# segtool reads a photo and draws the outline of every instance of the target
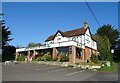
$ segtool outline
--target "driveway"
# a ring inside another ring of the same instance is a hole
[[[3,65],[2,68],[2,80],[5,81],[117,81],[118,79],[118,72],[96,72],[88,70],[80,69],[76,68],[72,68],[64,67],[53,66],[38,64],[28,64],[22,63],[20,64],[11,64],[7,66]]]

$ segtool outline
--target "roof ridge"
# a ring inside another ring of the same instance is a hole
[[[78,29],[82,29],[83,28],[84,30],[84,27],[80,28],[79,28],[67,31],[63,31],[66,32],[73,31]]]
[[[82,34],[80,35],[85,34],[86,30],[88,29],[83,27],[82,28],[72,29],[74,30],[64,31],[64,32],[60,30],[57,31],[59,31],[66,37],[76,36]],[[49,36],[46,41],[49,40],[47,41],[52,40],[53,40],[55,35],[54,33],[53,35]]]

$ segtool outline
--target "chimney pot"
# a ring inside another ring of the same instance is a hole
[[[84,22],[84,27],[85,29],[88,28],[88,24],[85,20]]]

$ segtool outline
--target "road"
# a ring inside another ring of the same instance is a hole
[[[73,68],[53,66],[38,64],[27,64],[23,63],[21,64],[12,64],[5,66],[4,64],[2,67],[2,80],[5,81],[117,81],[118,79],[118,72],[98,72],[87,70],[75,68]]]

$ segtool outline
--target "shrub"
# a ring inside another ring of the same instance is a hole
[[[25,57],[26,56],[22,55],[18,57],[17,60],[18,61],[24,61],[25,59]]]
[[[48,54],[50,54],[50,52],[47,52],[47,53],[43,55],[43,56],[36,59],[36,61],[52,61],[52,57]]]
[[[54,57],[53,61],[57,61],[58,59],[57,55],[56,57]]]
[[[79,65],[81,63],[76,63],[74,64]]]
[[[45,57],[47,61],[52,61],[52,57],[48,55],[45,56]]]
[[[52,57],[49,55],[45,55],[41,57],[39,57],[36,59],[34,60],[37,61],[52,61]]]
[[[90,60],[95,63],[98,63],[99,60],[97,55],[93,54],[92,55]]]
[[[81,63],[81,65],[99,65],[94,63],[95,62],[89,62],[87,63]]]
[[[41,58],[42,57],[38,57],[38,58],[34,60],[36,61],[42,61]]]
[[[112,59],[112,53],[108,50],[104,50],[100,52],[100,58],[99,56],[100,60],[105,61],[111,61]]]
[[[44,61],[52,61],[52,57],[49,55],[45,55],[41,57],[41,60]]]
[[[69,57],[66,55],[62,55],[60,59],[60,62],[68,62],[69,61]]]

